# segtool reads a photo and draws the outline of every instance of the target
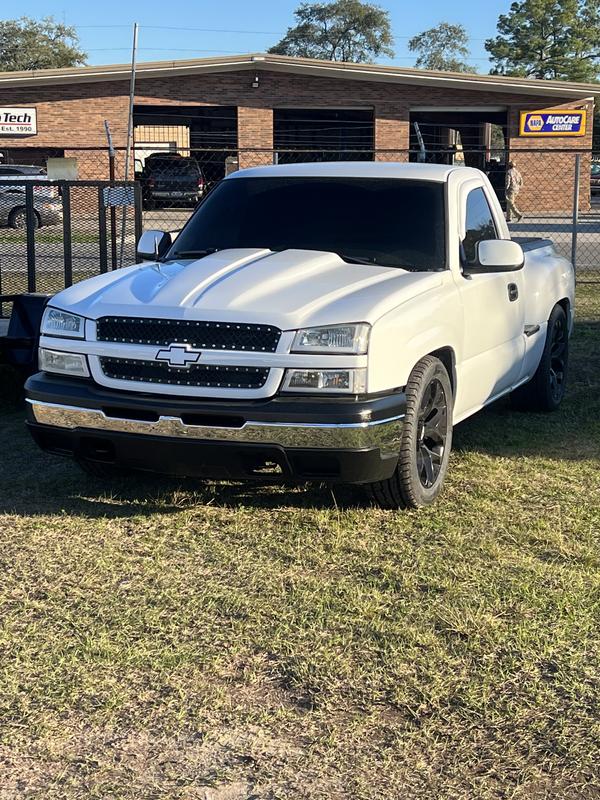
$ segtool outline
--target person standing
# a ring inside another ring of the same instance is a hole
[[[523,185],[523,179],[520,172],[517,169],[513,161],[508,162],[508,169],[506,175],[506,191],[507,221],[511,222],[514,216],[519,223],[523,216],[516,204],[516,199]]]

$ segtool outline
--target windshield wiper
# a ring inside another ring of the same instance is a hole
[[[207,248],[194,250],[189,250],[177,251],[172,254],[169,258],[169,260],[173,260],[179,258],[187,259],[190,258],[201,258],[214,253],[218,252],[220,248],[215,247],[211,248]]]
[[[396,268],[400,268],[409,271],[413,271],[417,272],[422,270],[412,265],[396,264],[393,265],[380,263],[374,258],[365,258],[357,257],[341,253],[337,253],[341,259],[348,263],[380,266]]]

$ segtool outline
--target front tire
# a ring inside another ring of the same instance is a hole
[[[548,321],[546,340],[540,363],[532,379],[527,383],[515,390],[511,395],[511,404],[519,410],[545,412],[555,411],[560,406],[565,394],[569,355],[569,337],[567,316],[562,306],[556,305],[553,310]]]
[[[407,405],[402,434],[398,464],[394,473],[389,479],[371,484],[367,487],[373,500],[383,509],[416,508],[432,504],[441,491],[447,471],[452,439],[452,421],[453,399],[451,383],[446,369],[440,360],[432,356],[425,356],[414,368],[410,375],[406,388]]]
[[[27,212],[25,207],[13,208],[8,217],[8,225],[14,229],[24,230],[27,226]],[[38,212],[34,209],[33,218],[33,226],[35,230],[41,227],[41,219]]]

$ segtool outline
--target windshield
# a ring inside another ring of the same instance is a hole
[[[199,256],[217,250],[235,248],[267,248],[271,250],[304,249],[339,253],[343,258],[385,266],[422,270],[435,270],[445,268],[444,217],[444,187],[442,183],[380,178],[266,177],[262,178],[231,178],[219,184],[197,211],[176,240],[166,258]]]

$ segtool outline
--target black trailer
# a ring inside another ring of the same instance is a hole
[[[0,360],[27,374],[37,369],[37,349],[39,328],[45,305],[53,295],[76,282],[136,262],[136,244],[142,230],[142,209],[140,184],[133,181],[50,181],[41,176],[39,181],[0,180],[0,206],[15,209],[22,213],[9,213],[0,218]],[[53,211],[46,214],[46,206]]]

